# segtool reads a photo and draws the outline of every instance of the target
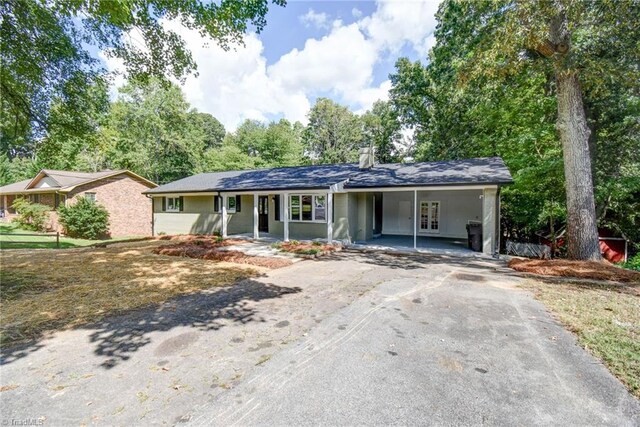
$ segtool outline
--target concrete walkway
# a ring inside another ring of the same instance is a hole
[[[185,423],[195,425],[418,425],[596,425],[635,426],[640,424],[640,405],[599,362],[576,345],[574,337],[549,316],[545,309],[517,286],[519,280],[495,261],[446,257],[405,256],[349,252],[293,265],[226,289],[188,296],[159,307],[59,334],[30,348],[1,366],[2,384],[17,386],[0,394],[3,420],[46,417],[46,425],[172,425]]]

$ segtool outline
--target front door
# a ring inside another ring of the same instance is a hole
[[[260,232],[268,233],[269,229],[268,224],[268,196],[259,196],[258,203],[258,228]]]

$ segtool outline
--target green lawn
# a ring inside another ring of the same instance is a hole
[[[575,283],[552,283],[530,280],[524,286],[533,291],[536,297],[545,304],[558,319],[577,335],[578,341],[582,346],[604,362],[611,372],[625,384],[633,395],[640,398],[640,284],[617,285],[607,284],[598,285],[576,281]]]
[[[56,237],[50,233],[38,233],[33,231],[20,229],[14,224],[0,224],[0,250],[11,249],[43,249],[56,248]],[[135,236],[104,240],[93,240],[69,238],[60,236],[60,248],[65,248],[84,247],[103,242],[112,242],[133,239]],[[41,236],[19,236],[18,233],[37,234]],[[18,241],[27,243],[13,243]],[[10,235],[5,235],[5,233],[10,233]]]

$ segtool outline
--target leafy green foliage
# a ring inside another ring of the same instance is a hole
[[[484,2],[444,1],[438,12],[437,43],[431,51],[427,66],[401,58],[396,62],[396,72],[391,78],[390,102],[399,114],[402,123],[415,129],[417,160],[435,160],[500,155],[511,170],[515,183],[502,190],[502,209],[503,229],[510,238],[533,239],[537,230],[558,228],[565,223],[566,217],[562,148],[556,125],[557,118],[556,85],[552,62],[535,51],[538,42],[548,35],[549,15],[560,2]],[[628,79],[630,67],[638,62],[638,50],[632,46],[639,29],[629,27],[633,9],[638,7],[638,2],[623,2],[619,11],[613,2],[578,2],[576,10],[567,11],[577,29],[572,39],[572,59],[583,69],[584,100],[591,137],[589,142],[594,168],[596,205],[599,224],[622,232],[636,242],[640,242],[640,187],[640,149],[638,79]],[[606,76],[607,70],[622,77],[620,81]],[[613,21],[624,22],[619,29]]]
[[[59,221],[63,226],[67,235],[71,237],[94,240],[107,236],[109,228],[109,213],[104,207],[96,202],[91,201],[83,197],[79,197],[75,204],[68,206],[61,206],[58,210]]]
[[[621,267],[633,270],[640,271],[640,253],[639,253],[635,255],[635,256],[631,258],[626,262],[618,264]]]
[[[303,162],[301,137],[303,126],[298,122],[293,124],[282,118],[280,121],[267,124],[253,120],[247,120],[241,124],[235,132],[227,135],[219,148],[205,150],[201,168],[204,171],[238,170],[255,168],[299,165]]]
[[[51,209],[49,206],[37,203],[32,203],[26,199],[22,198],[17,198],[12,205],[18,215],[12,220],[22,228],[30,230],[43,232],[48,229],[49,212]]]
[[[257,32],[261,31],[266,23],[265,17],[269,8],[269,0],[226,0],[219,2],[200,1],[130,0],[124,1],[102,0],[83,0],[52,2],[24,0],[7,0],[0,4],[1,21],[0,56],[3,65],[0,70],[1,91],[0,150],[11,158],[32,154],[41,138],[49,133],[52,124],[56,123],[57,129],[81,138],[93,124],[86,104],[92,102],[91,87],[104,84],[105,76],[100,62],[88,52],[84,45],[93,45],[110,57],[122,59],[128,79],[146,82],[155,79],[167,84],[171,77],[180,79],[196,70],[196,65],[184,41],[179,35],[162,24],[163,20],[176,20],[189,29],[196,29],[227,50],[233,44],[241,43],[249,27]],[[272,0],[272,4],[284,6],[285,0]],[[58,118],[51,117],[54,109],[58,109]]]
[[[347,108],[338,104],[327,98],[318,98],[308,115],[309,123],[303,134],[303,141],[306,153],[313,163],[326,164],[356,162],[358,157],[358,150],[364,143],[360,118],[353,113]]]
[[[371,110],[366,112],[362,117],[363,133],[363,140],[375,148],[376,160],[382,163],[391,163],[399,161],[406,152],[408,147],[402,147],[402,143],[401,124],[397,112],[389,102],[383,101],[376,101]]]

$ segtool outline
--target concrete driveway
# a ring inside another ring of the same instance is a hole
[[[361,425],[365,424],[442,425],[640,425],[640,405],[601,364],[576,345],[574,337],[562,328],[529,294],[517,288],[519,279],[494,261],[420,256],[394,256],[377,253],[342,253],[318,260],[302,262],[228,289],[181,298],[163,306],[55,335],[46,341],[5,352],[1,370],[2,386],[17,386],[1,393],[2,420],[45,418],[45,425],[95,424],[102,425],[173,424],[214,425]]]

